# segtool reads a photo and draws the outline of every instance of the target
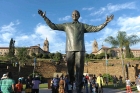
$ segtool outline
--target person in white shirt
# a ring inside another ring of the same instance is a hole
[[[140,80],[137,75],[136,78],[135,82],[138,92],[139,93],[140,93]]]
[[[131,86],[131,82],[127,76],[126,81],[126,93],[132,93]]]

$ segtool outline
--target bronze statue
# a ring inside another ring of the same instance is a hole
[[[60,24],[55,24],[50,21],[46,16],[46,13],[42,12],[42,10],[38,10],[38,12],[44,19],[49,27],[54,30],[58,30],[66,32],[66,58],[68,70],[69,78],[70,76],[70,81],[73,82],[74,80],[74,65],[76,65],[76,89],[77,93],[81,93],[82,87],[82,82],[84,67],[85,50],[84,37],[84,33],[96,32],[101,30],[102,29],[113,19],[114,15],[109,16],[109,17],[107,16],[105,23],[102,24],[98,26],[94,26],[82,23],[78,21],[78,20],[80,16],[80,15],[79,11],[75,10],[72,13],[73,22]]]

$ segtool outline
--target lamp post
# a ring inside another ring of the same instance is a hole
[[[36,56],[34,59],[34,63],[33,74],[33,78],[34,76],[35,69],[36,63]]]
[[[106,71],[107,81],[108,79],[108,71],[107,70],[108,70],[107,66],[108,64],[107,55],[106,51],[107,51],[105,48],[105,56],[106,66]]]

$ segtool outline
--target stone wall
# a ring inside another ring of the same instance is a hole
[[[103,74],[107,73],[111,75],[116,75],[118,78],[120,75],[123,76],[122,71],[122,67],[120,61],[113,62],[109,62],[108,66],[107,67],[104,61],[100,61],[102,62],[88,62],[88,65],[85,65],[84,69],[84,73],[95,74],[97,76],[99,74]],[[37,72],[43,75],[43,77],[48,78],[52,78],[54,73],[58,72],[59,73],[63,73],[65,76],[67,73],[67,66],[63,63],[62,63],[59,65],[54,64],[51,62],[37,62],[35,70],[35,72]],[[26,77],[33,72],[33,68],[34,68],[33,64],[29,64],[23,67],[21,67],[21,71],[19,75],[18,71],[18,67],[14,67],[10,65],[8,69],[7,69],[5,65],[5,67],[0,69],[0,76],[2,76],[2,74],[7,72],[8,71],[14,72],[13,73],[14,78],[18,78],[18,76],[21,76]],[[125,71],[125,77],[127,76],[129,77],[131,81],[135,81],[135,77],[140,71],[140,65],[137,63],[133,63],[132,65],[131,63],[129,67],[125,66],[124,73]]]
[[[88,74],[94,75],[94,73],[97,77],[99,73],[100,74],[107,74],[105,73],[112,75],[112,76],[116,75],[118,77],[121,75],[124,79],[122,69],[122,65],[120,64],[114,64],[107,66],[103,63],[101,62],[102,63],[97,63],[89,62],[88,65],[85,66],[84,71],[86,73],[90,73]],[[136,66],[131,66],[129,67],[125,66],[124,69],[125,77],[130,77],[128,78],[132,81],[135,81],[135,77],[137,74],[139,69],[140,69],[140,65],[136,70]]]

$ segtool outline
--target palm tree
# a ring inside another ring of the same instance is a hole
[[[131,58],[132,56],[132,52],[130,51],[130,47],[128,47],[136,44],[140,42],[140,38],[136,35],[131,35],[127,37],[127,40],[125,44],[126,54],[126,58]]]
[[[131,35],[129,36],[125,33],[127,32],[122,31],[118,31],[118,36],[117,34],[116,38],[112,37],[113,36],[109,36],[105,39],[105,43],[106,42],[110,44],[114,47],[119,47],[120,51],[120,55],[122,63],[122,69],[123,77],[125,77],[124,68],[123,52],[123,48],[129,45],[134,45],[138,43],[139,41],[140,43],[140,38],[136,35]]]

